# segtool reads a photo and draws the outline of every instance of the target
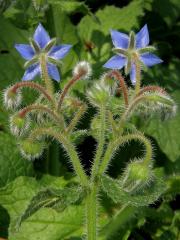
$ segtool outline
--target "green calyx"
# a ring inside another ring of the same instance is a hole
[[[98,106],[103,105],[101,104],[106,104],[109,100],[111,96],[111,93],[109,87],[108,87],[102,82],[99,82],[95,83],[93,87],[89,90],[88,90],[87,94],[90,101],[93,105]]]
[[[125,191],[129,192],[140,189],[146,186],[151,179],[151,167],[146,164],[145,165],[143,161],[136,161],[129,163],[124,173],[123,183],[123,187],[125,190]]]
[[[12,123],[19,128],[21,128],[25,127],[26,123],[26,119],[23,117],[21,117],[17,115],[15,115],[12,120]]]
[[[20,142],[20,148],[22,155],[26,158],[30,160],[32,160],[39,157],[42,153],[44,148],[44,144],[43,144],[40,142],[35,142],[29,139],[27,139]]]

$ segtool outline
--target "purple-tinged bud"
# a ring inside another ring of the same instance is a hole
[[[14,91],[13,88],[14,87],[8,87],[4,92],[4,105],[5,105],[7,109],[15,109],[20,106],[20,105],[22,101],[22,95],[20,90],[18,90]]]

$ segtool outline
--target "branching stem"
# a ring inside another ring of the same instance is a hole
[[[98,172],[100,161],[103,154],[105,141],[105,131],[106,115],[105,106],[103,105],[102,104],[99,110],[100,114],[100,126],[99,131],[98,144],[96,152],[95,159],[94,159],[91,171],[91,180],[94,181],[94,179],[96,176]]]
[[[143,163],[149,165],[152,158],[152,147],[150,142],[146,137],[141,134],[130,134],[128,135],[119,137],[119,138],[110,143],[109,144],[106,151],[100,167],[99,172],[100,175],[104,173],[106,170],[111,159],[113,155],[117,150],[119,147],[119,146],[132,140],[137,140],[143,143],[146,149]]]
[[[72,162],[73,167],[79,179],[82,186],[88,186],[88,178],[84,170],[74,146],[70,141],[67,136],[63,135],[65,134],[58,133],[53,129],[42,128],[38,128],[38,129],[33,130],[30,135],[29,138],[35,139],[39,137],[40,136],[47,135],[52,137],[59,141],[62,144],[70,158]]]

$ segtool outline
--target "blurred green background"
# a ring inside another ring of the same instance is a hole
[[[28,39],[40,21],[52,37],[57,37],[59,43],[73,44],[73,48],[64,60],[60,70],[62,78],[60,85],[56,84],[57,91],[70,79],[73,66],[80,60],[87,60],[92,64],[93,72],[93,78],[97,79],[105,70],[102,66],[112,55],[112,45],[109,30],[114,29],[127,33],[131,30],[138,31],[143,25],[147,23],[149,30],[151,43],[157,47],[157,55],[164,60],[163,64],[154,67],[143,74],[143,85],[149,84],[160,85],[168,91],[179,106],[180,100],[180,63],[179,59],[180,53],[180,0],[174,0],[108,0],[88,0],[84,1],[52,0],[0,0],[0,123],[0,187],[4,187],[20,176],[37,176],[48,172],[43,167],[43,163],[48,156],[52,155],[58,159],[61,168],[56,172],[52,172],[50,166],[48,174],[61,176],[71,171],[65,159],[61,149],[55,142],[43,158],[32,163],[27,161],[21,157],[16,146],[16,139],[11,136],[8,125],[8,113],[3,106],[2,95],[5,88],[10,85],[21,80],[23,73],[23,61],[14,48],[14,43],[28,43]],[[114,239],[180,239],[180,235],[178,226],[180,221],[177,203],[179,199],[180,145],[180,113],[178,109],[176,116],[169,120],[164,119],[160,120],[154,117],[150,119],[139,118],[134,120],[138,128],[150,137],[153,143],[155,155],[154,165],[164,178],[169,180],[169,191],[151,210],[141,211],[141,220],[133,221],[128,225],[129,233],[126,234],[127,238],[115,237]],[[128,148],[122,149],[114,160],[109,172],[113,176],[118,176],[127,161],[137,154],[137,145],[132,143]],[[88,138],[78,146],[87,170],[94,148],[95,142],[93,138]],[[5,209],[0,206],[0,237],[7,237],[7,232],[9,221],[9,216]],[[79,97],[90,82],[77,84],[74,91]],[[94,109],[90,109],[81,125],[85,128],[89,123],[89,119],[94,113]],[[27,90],[25,94],[28,102],[32,101],[33,95]],[[116,161],[120,155],[123,162]],[[92,147],[88,148],[91,142]]]

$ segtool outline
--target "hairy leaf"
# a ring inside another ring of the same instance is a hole
[[[49,189],[43,190],[37,193],[32,199],[29,205],[23,214],[19,219],[17,227],[19,227],[22,222],[24,221],[40,209],[43,208],[52,208],[57,210],[58,211],[62,210],[70,205],[75,203],[79,200],[82,189],[78,188],[78,186],[74,187],[65,187],[65,188],[61,190],[55,189]]]
[[[132,194],[125,191],[120,185],[121,184],[117,181],[111,178],[106,175],[105,175],[101,177],[101,186],[103,191],[106,192],[109,197],[116,203],[120,203],[134,206],[138,207],[143,206],[147,206],[158,200],[159,196],[165,191],[165,187],[163,182],[159,179],[156,179],[156,181],[148,187],[149,188],[144,190],[140,193]]]

